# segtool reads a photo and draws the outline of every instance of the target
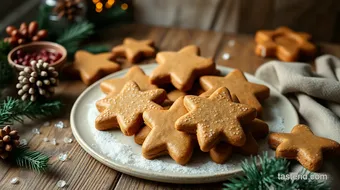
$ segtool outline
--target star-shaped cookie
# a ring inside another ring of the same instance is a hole
[[[337,142],[330,139],[319,137],[314,135],[308,126],[300,124],[294,127],[290,133],[271,133],[268,140],[269,144],[272,148],[276,149],[276,157],[283,157],[289,159],[295,159],[300,162],[302,166],[311,171],[316,171],[320,169],[322,165],[323,161],[323,153],[330,154],[340,154],[340,144]]]
[[[125,38],[122,45],[115,46],[112,50],[113,58],[121,57],[125,57],[129,62],[134,63],[138,62],[142,58],[153,57],[155,54],[155,49],[151,46],[153,46],[153,41],[151,40],[136,40],[132,38]]]
[[[187,133],[176,130],[175,125],[176,120],[180,117],[187,113],[187,111],[183,104],[183,97],[179,97],[174,103],[169,110],[150,110],[143,113],[143,118],[147,126],[151,128],[150,132],[147,136],[142,146],[142,153],[145,158],[150,159],[166,154],[168,154],[178,163],[182,165],[186,164],[190,160],[194,147],[194,143],[192,137]]]
[[[157,86],[150,83],[149,78],[140,67],[136,66],[132,66],[123,78],[116,78],[105,80],[104,81],[100,83],[100,87],[103,92],[107,94],[118,94],[126,83],[131,80],[137,83],[141,90],[143,91],[153,89],[157,89]]]
[[[286,27],[280,27],[275,30],[261,30],[256,33],[255,38],[256,43],[255,53],[260,56],[265,57],[276,57],[283,61],[287,61],[289,62],[299,60],[300,54],[303,56],[313,56],[316,52],[316,46],[309,42],[311,36],[306,33],[299,33],[292,30]]]
[[[230,93],[227,88],[223,87],[218,89],[208,98],[189,95],[184,97],[184,104],[189,113],[179,118],[175,125],[178,130],[190,133],[196,133],[199,145],[202,151],[207,152],[221,141],[225,141],[234,146],[243,146],[246,141],[246,136],[240,124],[252,121],[256,116],[256,110],[248,105],[236,103],[232,102]]]
[[[93,83],[99,79],[104,76],[120,70],[120,66],[116,63],[112,61],[110,61],[111,55],[112,57],[111,53],[92,54],[86,51],[80,50],[75,53],[75,59],[71,69],[79,73],[82,80],[86,85],[89,85]]]
[[[99,114],[95,121],[95,127],[99,130],[106,130],[119,127],[124,134],[128,136],[134,135],[139,129],[143,123],[142,115],[144,111],[152,109],[163,109],[160,105],[156,104],[162,102],[166,97],[166,92],[162,89],[157,89],[145,91],[141,91],[136,83],[132,81],[128,81],[123,88],[120,93],[108,100],[110,104],[106,109]]]
[[[214,147],[209,151],[210,156],[214,162],[219,163],[221,164],[226,162],[232,155],[233,151],[247,156],[251,155],[255,155],[258,154],[259,148],[259,146],[256,140],[257,139],[266,137],[269,131],[268,126],[265,122],[259,119],[255,118],[254,120],[249,123],[243,125],[243,128],[246,135],[246,142],[243,146],[239,147],[234,147],[231,145],[225,142],[221,142]]]
[[[240,103],[249,105],[257,109],[259,116],[262,111],[262,107],[259,101],[261,101],[269,97],[270,92],[269,88],[263,85],[248,82],[242,71],[238,70],[234,70],[224,77],[212,76],[204,76],[200,78],[200,83],[203,89],[208,91],[199,96],[207,97],[214,92],[217,88],[224,87],[228,88],[228,89],[232,95],[233,99],[234,100],[238,98]]]
[[[215,64],[211,58],[204,58],[199,56],[199,50],[197,46],[191,45],[183,48],[177,52],[161,52],[156,55],[156,60],[159,65],[151,74],[150,77],[151,83],[158,85],[167,84],[171,83],[179,90],[183,91],[187,91],[191,89],[193,85],[195,79],[200,76],[205,75],[214,74],[216,71]]]

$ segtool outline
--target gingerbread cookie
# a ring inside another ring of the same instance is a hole
[[[256,44],[255,53],[260,56],[265,57],[276,57],[283,61],[287,61],[289,62],[296,61],[302,56],[314,56],[316,52],[316,46],[309,42],[311,36],[306,33],[299,33],[292,30],[286,27],[280,27],[273,31],[271,30],[261,30],[256,33],[255,38]]]
[[[177,100],[178,98],[186,95],[186,93],[182,91],[175,89],[177,90],[173,90],[167,93],[167,96],[169,100],[173,102]]]
[[[148,159],[152,159],[165,154],[169,154],[176,162],[182,165],[186,164],[190,159],[193,151],[194,145],[192,137],[188,134],[184,132],[178,131],[174,126],[177,119],[187,113],[187,111],[183,104],[183,97],[179,97],[174,103],[169,110],[150,110],[143,113],[143,118],[147,126],[151,128],[151,132],[147,136],[142,146],[142,153],[144,157]]]
[[[142,145],[148,135],[151,131],[151,128],[147,126],[145,126],[141,128],[140,129],[135,135],[134,138],[135,143],[139,145]]]
[[[151,40],[136,40],[132,38],[125,38],[122,45],[119,45],[113,48],[112,51],[113,58],[121,57],[125,57],[129,62],[134,63],[138,62],[141,58],[154,57],[155,55],[155,50],[153,47],[153,41]]]
[[[252,83],[247,80],[242,71],[238,70],[234,70],[224,77],[212,76],[204,76],[200,78],[200,83],[203,89],[208,91],[199,96],[207,97],[214,92],[217,88],[224,87],[228,88],[232,96],[233,100],[239,99],[240,103],[249,105],[255,108],[260,115],[262,111],[262,107],[259,101],[264,100],[269,97],[270,92],[269,88],[263,85]]]
[[[79,73],[82,80],[86,85],[89,85],[93,83],[99,79],[104,76],[120,70],[120,66],[116,63],[112,61],[110,61],[111,55],[112,57],[111,53],[92,54],[86,51],[80,50],[75,53],[75,59],[73,64],[71,68],[72,71]]]
[[[244,126],[243,128],[245,132],[246,136],[246,142],[243,146],[239,147],[234,147],[229,144],[225,142],[221,142],[209,151],[210,156],[214,162],[221,164],[226,162],[231,156],[232,154],[232,150],[246,156],[259,154],[258,153],[259,149],[259,146],[255,139],[263,138],[267,135],[269,130],[267,124],[261,120],[260,120],[256,118],[248,124],[242,125]]]
[[[111,93],[112,94],[118,94],[126,83],[131,80],[137,83],[140,88],[142,91],[154,89],[157,89],[158,87],[154,85],[149,82],[149,78],[140,67],[136,66],[132,66],[123,78],[116,78],[105,80],[104,81],[100,83],[100,87],[103,92],[107,94]]]
[[[177,89],[182,91],[186,91],[190,90],[193,85],[195,79],[200,76],[205,75],[214,74],[216,71],[215,64],[211,58],[204,58],[199,56],[199,50],[197,46],[190,45],[183,48],[177,52],[161,52],[156,55],[156,60],[159,65],[151,74],[150,77],[151,83],[158,85],[160,85],[172,83]]]
[[[283,157],[289,159],[295,159],[300,162],[302,166],[311,171],[316,171],[320,169],[322,165],[323,161],[323,154],[340,154],[340,144],[337,142],[330,139],[319,137],[314,135],[308,126],[300,124],[294,127],[290,133],[270,133],[268,141],[271,148],[276,149],[276,157]]]
[[[156,104],[162,102],[166,97],[166,92],[162,89],[158,89],[145,91],[141,91],[137,84],[132,81],[128,81],[119,94],[108,99],[110,105],[103,111],[102,111],[95,121],[95,125],[98,130],[106,130],[120,127],[121,130],[125,135],[130,136],[135,134],[143,124],[142,115],[144,111],[152,109],[163,109],[160,105]]]
[[[250,131],[252,135],[255,139],[260,139],[264,138],[268,135],[269,131],[269,128],[267,124],[263,121],[259,119],[255,118],[251,123],[245,125]]]
[[[218,144],[209,151],[209,154],[212,160],[217,163],[220,164],[222,164],[226,162],[232,155],[232,153],[233,147],[229,144],[225,142],[221,142]]]
[[[189,113],[179,118],[175,125],[178,130],[190,133],[196,133],[199,145],[202,151],[207,152],[221,141],[225,141],[234,146],[243,146],[247,140],[241,125],[243,123],[251,122],[256,116],[256,110],[248,105],[236,103],[232,102],[230,93],[227,88],[223,87],[217,90],[208,98],[188,95],[184,99],[184,104]]]

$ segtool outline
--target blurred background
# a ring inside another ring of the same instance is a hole
[[[221,31],[232,33],[237,33],[254,34],[257,30],[264,29],[272,29],[284,25],[290,27],[295,30],[308,32],[313,35],[313,39],[319,41],[340,42],[340,0],[241,0],[124,0],[83,0],[87,10],[86,17],[99,27],[106,27],[112,24],[129,23],[134,22],[152,25],[167,26],[208,30]],[[36,19],[41,4],[50,4],[57,0],[12,0],[8,1],[2,1],[0,8],[0,28],[3,35],[6,25],[17,25],[24,21],[30,21]]]

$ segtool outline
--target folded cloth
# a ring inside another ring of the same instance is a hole
[[[315,61],[316,70],[314,73],[311,64],[301,63],[289,63],[277,61],[271,61],[258,68],[256,72],[256,77],[269,83],[283,94],[287,96],[306,123],[311,129],[315,135],[335,140],[335,141],[340,142],[340,59],[331,55],[324,55],[319,57]],[[323,168],[323,172],[330,174],[333,179],[338,179],[340,172],[339,164],[334,165],[328,162]],[[338,182],[333,180],[333,182]]]

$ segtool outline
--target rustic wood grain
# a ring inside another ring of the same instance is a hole
[[[70,137],[74,139],[70,127],[59,129],[53,126],[56,122],[63,121],[69,125],[69,115],[73,104],[79,95],[86,87],[85,85],[78,80],[67,79],[62,81],[57,91],[57,97],[61,98],[65,106],[65,110],[62,115],[57,117],[33,122],[27,120],[23,126],[17,124],[13,126],[21,131],[21,138],[27,139],[32,149],[41,151],[51,156],[50,162],[51,166],[49,172],[43,174],[39,174],[28,170],[9,166],[0,161],[0,189],[32,189],[36,190],[45,189],[57,189],[56,184],[58,180],[62,179],[66,181],[68,185],[66,189],[87,189],[91,190],[102,189],[153,189],[157,190],[174,189],[221,189],[222,183],[207,184],[201,185],[187,185],[160,183],[136,178],[118,172],[105,166],[94,159],[83,150],[75,140],[70,144],[66,144],[62,141],[64,137]],[[174,28],[153,27],[144,25],[134,24],[103,30],[95,39],[88,41],[91,43],[114,45],[120,44],[125,37],[133,37],[139,39],[148,38],[154,40],[157,48],[161,51],[165,50],[176,51],[185,45],[194,44],[200,46],[202,55],[206,57],[214,57],[217,64],[241,69],[246,72],[253,73],[262,63],[273,59],[266,59],[258,57],[254,54],[254,42],[252,36],[244,35],[225,34],[208,31],[190,30]],[[340,57],[340,46],[332,44],[323,43],[319,44],[321,54],[330,53]],[[71,158],[64,162],[58,161],[58,154],[67,152]],[[43,142],[43,137],[53,138],[57,139],[58,145],[54,146],[49,142]],[[14,186],[8,182],[14,177],[20,177],[20,183]],[[32,135],[31,130],[35,127],[40,128],[41,135]],[[223,60],[222,55],[227,52],[231,56],[229,60]],[[123,60],[121,62],[123,69],[132,65]],[[229,40],[234,40],[235,44],[233,47],[229,46]],[[44,121],[49,121],[51,126],[43,126]],[[155,61],[151,59],[142,63],[150,63]]]

